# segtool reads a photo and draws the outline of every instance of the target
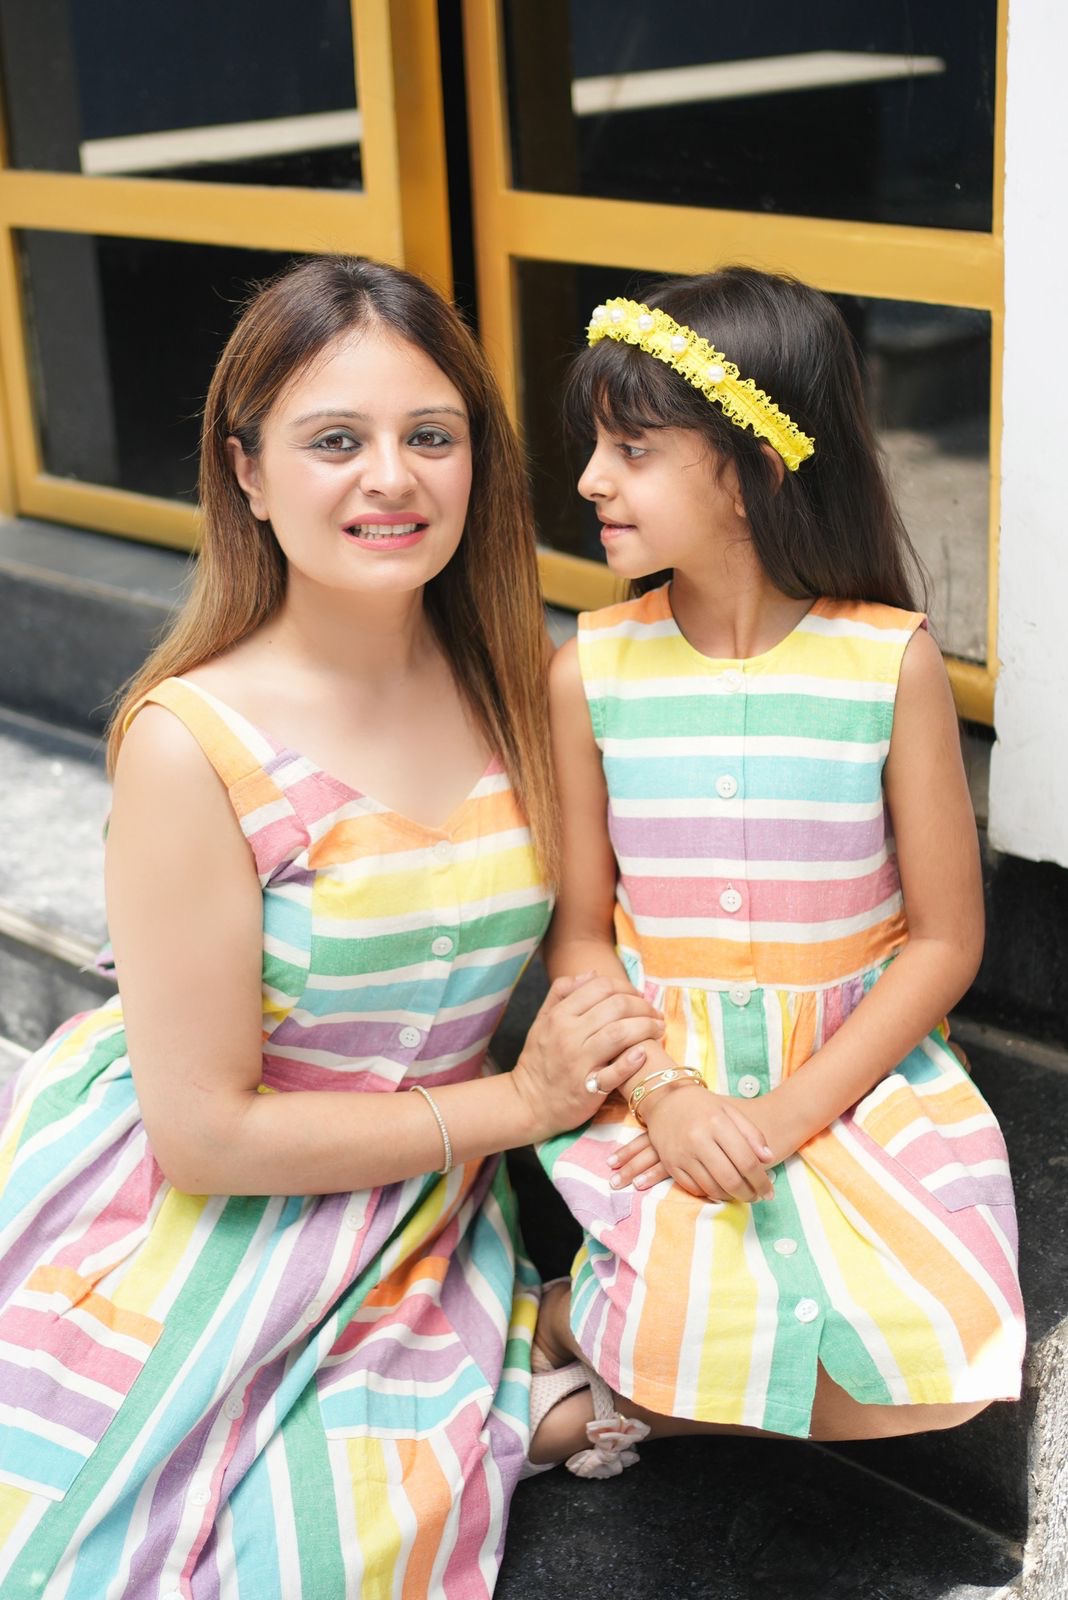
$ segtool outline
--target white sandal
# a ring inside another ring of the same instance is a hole
[[[540,1349],[533,1345],[531,1354],[530,1433],[532,1439],[545,1416],[559,1402],[586,1387],[590,1389],[595,1417],[585,1426],[590,1448],[576,1452],[566,1460],[567,1469],[578,1477],[602,1479],[613,1477],[638,1462],[639,1456],[634,1446],[649,1435],[649,1426],[636,1418],[626,1417],[617,1409],[612,1391],[602,1378],[582,1360],[575,1360],[561,1367],[553,1367]]]

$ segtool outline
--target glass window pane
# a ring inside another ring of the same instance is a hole
[[[691,0],[661,0],[654,6],[627,0],[505,0],[505,18],[515,185],[538,190],[752,211],[982,230],[991,228],[996,0],[923,0],[876,6],[841,0],[801,7],[792,0],[765,0],[759,5],[694,5]]]
[[[944,651],[976,661],[985,660],[989,497],[990,318],[987,312],[853,297],[835,297],[863,354],[869,398],[891,481],[908,530],[931,577],[931,624]],[[523,427],[532,467],[541,541],[563,552],[603,560],[596,517],[574,490],[581,463],[569,458],[559,421],[561,389],[569,360],[582,347],[584,326],[594,305],[619,294],[640,297],[650,274],[552,263],[522,262],[519,271]]]
[[[276,272],[290,257],[275,253],[157,241],[26,231],[19,238],[37,421],[45,470],[58,476],[188,501],[195,500],[200,414],[214,364],[252,284]]]
[[[350,0],[225,0],[183,0],[182,5],[144,5],[141,0],[108,0],[108,5],[91,5],[82,0],[0,0],[0,45],[11,164],[18,167],[83,173],[348,189],[360,187],[360,117],[356,102]]]

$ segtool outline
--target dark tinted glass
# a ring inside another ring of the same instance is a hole
[[[853,297],[835,297],[862,351],[870,402],[892,482],[909,532],[931,576],[933,626],[942,647],[955,655],[980,661],[985,659],[989,491],[990,318],[986,312]],[[584,326],[594,305],[620,293],[640,297],[648,274],[525,261],[520,267],[523,426],[532,464],[540,536],[546,544],[575,555],[602,560],[599,530],[591,509],[578,498],[574,485],[582,463],[566,449],[560,425],[560,397],[568,362],[582,346]]]
[[[996,0],[907,0],[877,5],[838,0],[799,6],[795,0],[762,0],[761,5],[694,4],[689,0],[505,0],[514,182],[528,189],[733,209],[984,230],[991,227]]]
[[[360,117],[356,106],[350,0],[187,0],[170,5],[121,0],[96,5],[72,0],[0,0],[0,49],[11,164],[18,167],[87,173],[336,188],[360,187]]]
[[[195,498],[200,413],[214,364],[253,282],[274,274],[289,258],[278,254],[206,246],[32,231],[19,236],[38,425],[45,468],[55,475],[177,499]]]

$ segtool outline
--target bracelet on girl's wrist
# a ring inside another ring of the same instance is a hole
[[[652,1094],[659,1090],[676,1084],[690,1082],[705,1086],[703,1074],[696,1067],[672,1065],[652,1073],[641,1079],[632,1091],[628,1099],[628,1108],[642,1127],[646,1126],[641,1108],[645,1100]]]

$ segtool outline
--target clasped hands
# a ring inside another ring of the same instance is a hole
[[[631,1184],[643,1190],[669,1177],[692,1195],[715,1201],[737,1200],[746,1203],[773,1197],[774,1188],[768,1169],[790,1152],[784,1131],[774,1127],[775,1115],[768,1096],[761,1104],[761,1127],[756,1126],[739,1100],[711,1092],[700,1084],[681,1082],[649,1097],[642,1108],[647,1130],[619,1148],[609,1161],[614,1189]],[[660,1044],[650,1043],[643,1073],[673,1064]],[[637,1082],[638,1074],[620,1092],[624,1093]]]

